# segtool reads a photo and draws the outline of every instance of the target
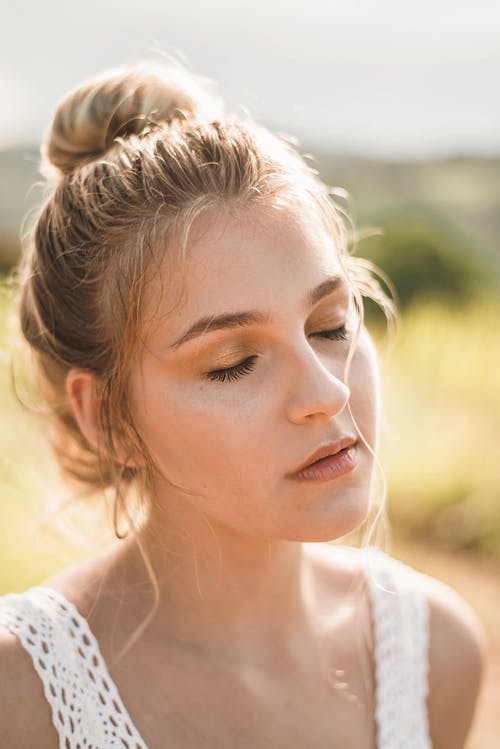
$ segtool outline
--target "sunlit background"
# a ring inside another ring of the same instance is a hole
[[[393,279],[400,298],[402,329],[398,341],[382,356],[386,419],[382,455],[389,482],[388,504],[393,530],[393,554],[452,584],[474,606],[492,637],[484,689],[468,749],[492,749],[498,746],[500,690],[500,102],[500,4],[495,0],[420,0],[419,4],[395,0],[304,0],[236,2],[183,0],[106,0],[29,2],[3,7],[0,46],[0,267],[6,276],[18,257],[21,220],[40,198],[37,169],[39,142],[59,98],[72,86],[107,67],[159,55],[175,57],[195,72],[214,79],[229,111],[248,111],[271,128],[294,135],[326,182],[349,191],[347,206],[358,227],[379,226],[384,233],[361,241],[354,252],[374,259]],[[59,515],[40,527],[39,518],[54,497],[64,496],[40,423],[19,407],[11,385],[11,362],[19,366],[9,291],[2,286],[0,300],[0,489],[0,593],[35,584],[59,567],[90,552],[95,541],[94,520],[88,520],[87,542],[55,535]],[[378,333],[380,318],[370,305],[367,310],[374,333]],[[82,514],[73,524],[86,531]]]

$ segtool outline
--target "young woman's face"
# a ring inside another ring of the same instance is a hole
[[[292,540],[315,541],[337,538],[360,524],[368,511],[374,458],[359,438],[347,405],[368,443],[376,447],[378,412],[378,370],[375,350],[367,331],[363,329],[351,364],[348,386],[343,381],[344,367],[356,321],[351,293],[340,266],[332,240],[313,210],[303,207],[263,213],[257,211],[199,221],[187,249],[185,280],[187,295],[172,312],[172,295],[156,280],[148,293],[156,323],[148,328],[147,348],[131,375],[131,400],[136,426],[157,465],[156,487],[159,505],[182,501],[198,507],[212,522],[246,534]],[[326,481],[301,481],[290,477],[318,447],[348,437],[359,439],[354,450],[355,468]],[[186,488],[190,495],[183,495],[172,484]],[[347,340],[343,339],[343,326],[347,327]]]

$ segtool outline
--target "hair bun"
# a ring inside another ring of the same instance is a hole
[[[177,66],[152,63],[144,63],[136,66],[113,69],[98,77],[89,80],[68,93],[60,102],[42,148],[42,171],[48,176],[56,172],[59,176],[69,174],[76,168],[105,154],[117,137],[122,137],[143,132],[152,125],[171,122],[175,118],[187,118],[216,119],[220,114],[220,102],[201,85],[207,79],[201,79]]]

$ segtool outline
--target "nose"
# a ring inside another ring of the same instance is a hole
[[[344,410],[350,398],[350,388],[327,367],[309,346],[308,350],[302,350],[293,363],[287,403],[287,415],[290,421],[296,424],[300,424],[317,420],[327,421]]]

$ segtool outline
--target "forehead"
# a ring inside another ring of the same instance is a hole
[[[234,308],[265,303],[267,307],[289,296],[302,298],[306,290],[321,282],[327,276],[343,272],[333,238],[316,212],[308,208],[281,207],[276,210],[253,209],[234,214],[222,213],[202,216],[192,228],[187,246],[182,276],[186,294],[182,306],[194,314],[206,311],[207,306],[230,306]]]
[[[307,292],[330,276],[339,274],[344,275],[334,240],[316,211],[308,207],[299,208],[255,209],[236,212],[220,212],[201,215],[192,225],[183,260],[167,258],[154,281],[146,302],[150,312],[145,316],[155,326],[154,321],[168,326],[173,332],[198,317],[257,308],[276,316],[286,316],[288,311],[296,310]]]

